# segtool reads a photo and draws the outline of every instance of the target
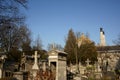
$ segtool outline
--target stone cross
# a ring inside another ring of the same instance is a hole
[[[34,60],[37,65],[37,51],[35,51]]]
[[[87,66],[89,66],[90,60],[88,58],[86,62],[87,64]]]
[[[37,57],[38,59],[37,52],[38,51],[35,51],[34,60],[34,64],[32,68],[33,69],[39,69],[38,64]]]

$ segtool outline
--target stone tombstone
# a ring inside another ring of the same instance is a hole
[[[66,61],[67,53],[63,52],[64,51],[54,50],[54,49],[48,52],[49,56],[48,58],[49,62],[49,65],[53,74],[54,79],[57,80],[67,80],[67,76],[66,73],[67,75],[66,70],[67,65],[66,67]]]
[[[102,61],[100,57],[96,58],[98,59],[98,63],[101,64],[102,64]]]
[[[86,66],[89,66],[90,60],[88,58],[86,61]]]
[[[13,72],[13,76],[15,79],[16,80],[28,80],[28,72],[18,71],[20,72]]]
[[[101,72],[101,70],[99,62],[95,62],[95,72]]]
[[[43,62],[43,66],[42,67],[43,71],[46,71],[46,62]]]
[[[38,70],[39,72],[38,60],[38,58],[37,51],[35,51],[34,59],[34,63],[32,67],[32,73],[34,79],[37,75]]]
[[[23,71],[27,70],[26,69],[26,64],[25,66],[26,62],[26,57],[24,52],[21,58],[21,65],[20,63],[21,67],[20,70]]]
[[[17,79],[18,80],[23,80],[23,72],[14,72],[13,77]]]
[[[84,72],[86,68],[87,67],[82,66],[81,62],[79,62],[79,64],[80,74],[84,74],[86,72]]]
[[[2,77],[2,69],[0,67],[0,80]]]
[[[32,68],[33,69],[37,69],[38,70],[39,69],[38,65],[38,61],[37,57],[38,59],[37,51],[35,51],[34,60],[34,64]]]
[[[3,68],[5,61],[5,59],[8,57],[5,55],[1,55],[0,58],[0,80],[2,78],[4,74],[3,69],[5,68]]]

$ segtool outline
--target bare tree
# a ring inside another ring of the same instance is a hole
[[[120,34],[119,34],[117,39],[113,41],[114,44],[120,46]]]
[[[20,43],[19,47],[22,48],[23,51],[30,51],[31,49],[31,32],[26,26],[22,26],[19,28],[20,34],[19,32],[20,38],[20,40],[19,45]]]
[[[11,25],[13,26],[11,26],[7,27],[9,26],[4,26],[0,27],[0,46],[3,50],[4,49],[5,52],[9,52],[10,50],[14,48],[18,49],[24,45],[25,43],[29,43],[29,46],[31,41],[30,32],[29,30],[26,26],[22,27],[24,26],[20,27],[18,27]]]
[[[53,43],[55,44],[48,44],[48,51],[49,51],[53,49],[59,50],[62,51],[64,50],[62,46],[59,44]]]
[[[23,15],[21,15],[20,10],[20,6],[26,8],[27,8],[27,1],[29,0],[0,0],[0,47],[4,49],[4,51],[9,52],[7,51],[11,51],[9,50],[13,48],[18,48],[18,45],[20,48],[21,42],[22,40],[23,42],[23,35],[25,40],[25,37],[21,31],[23,28],[24,27],[20,27],[24,25],[25,16]],[[24,34],[26,34],[25,32]]]
[[[42,41],[39,35],[38,35],[36,39],[36,41],[35,39],[33,46],[34,44],[33,49],[36,50],[42,50],[42,45],[43,47],[42,42]]]
[[[8,22],[13,24],[13,23],[17,25],[19,25],[19,24],[24,22],[25,16],[23,16],[23,13],[21,16],[20,11],[20,7],[19,9],[20,5],[21,5],[25,7],[27,7],[27,1],[29,0],[0,0],[0,26],[4,25],[2,24],[7,24]]]

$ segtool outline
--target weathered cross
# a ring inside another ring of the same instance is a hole
[[[37,58],[40,56],[37,56],[37,51],[35,51],[35,55],[33,55],[34,57],[34,64],[32,68],[33,69],[39,69],[38,64]]]
[[[34,60],[37,65],[38,60],[37,62],[37,51],[35,51]]]
[[[89,66],[90,60],[88,58],[86,62],[87,64],[87,66]]]

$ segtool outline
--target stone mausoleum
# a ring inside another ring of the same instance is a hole
[[[52,51],[48,52],[49,56],[48,58],[49,62],[49,65],[52,71],[55,75],[55,80],[67,80],[66,65],[67,67],[66,61],[67,53],[63,52],[64,51],[54,50],[50,50]]]

